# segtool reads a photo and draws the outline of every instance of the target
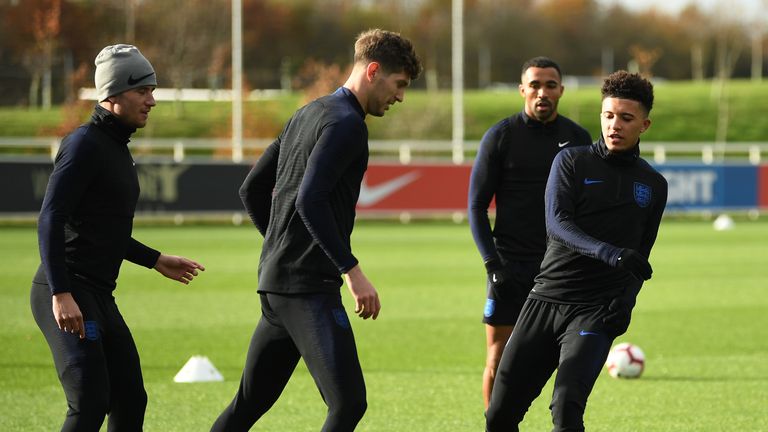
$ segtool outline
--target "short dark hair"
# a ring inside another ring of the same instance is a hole
[[[543,68],[554,68],[557,72],[560,79],[562,80],[562,74],[561,70],[559,66],[555,61],[550,58],[543,56],[537,56],[526,61],[523,65],[521,71],[521,77],[524,76],[527,70],[532,67]]]
[[[397,33],[379,29],[371,29],[358,34],[355,44],[354,63],[378,62],[387,73],[394,73],[403,71],[413,80],[419,77],[422,70],[422,65],[410,41],[404,38]]]
[[[653,104],[654,96],[652,83],[637,73],[630,73],[624,70],[619,70],[609,75],[604,81],[601,91],[603,100],[608,97],[633,100],[639,102],[644,108],[647,115],[651,111]]]

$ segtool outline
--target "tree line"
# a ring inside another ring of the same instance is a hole
[[[724,8],[706,12],[692,3],[675,16],[653,10],[631,11],[615,3],[606,5],[595,0],[464,0],[465,87],[482,88],[518,82],[521,63],[532,56],[546,55],[558,60],[567,75],[594,77],[622,68],[634,69],[646,75],[675,80],[762,76],[765,34],[758,16],[751,23],[731,17]],[[136,44],[155,66],[161,87],[230,88],[231,71],[231,0],[0,0],[0,105],[46,107],[75,100],[78,88],[92,86],[94,56],[104,46],[116,43]],[[425,65],[424,77],[413,85],[431,90],[451,87],[451,0],[243,0],[243,37],[244,81],[248,88],[304,89],[328,74],[335,76],[352,61],[352,42],[358,33],[374,26],[396,31],[412,39]]]

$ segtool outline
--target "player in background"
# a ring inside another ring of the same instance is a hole
[[[540,272],[522,310],[514,332],[504,350],[487,413],[487,431],[516,431],[528,408],[554,371],[558,369],[550,407],[555,431],[584,431],[583,417],[588,397],[604,363],[613,340],[627,330],[637,295],[644,281],[650,279],[652,271],[648,258],[656,238],[667,196],[667,181],[639,155],[640,136],[652,124],[649,116],[653,103],[652,83],[638,75],[620,71],[607,76],[602,87],[601,138],[591,146],[565,150],[555,158],[547,183],[545,200],[548,241]]]
[[[591,137],[585,129],[558,113],[558,103],[564,91],[560,67],[551,59],[544,57],[534,57],[523,64],[519,91],[524,100],[524,110],[502,120],[490,128],[483,137],[471,174],[468,203],[470,228],[487,271],[487,296],[483,321],[486,325],[487,354],[482,387],[484,403],[487,408],[501,355],[539,268],[545,250],[544,191],[552,160],[564,148],[591,145]],[[496,221],[492,230],[488,214],[488,208],[495,195]]]
[[[138,242],[131,235],[134,212],[140,191],[136,168],[128,147],[131,135],[146,124],[150,111],[155,105],[153,92],[157,84],[156,75],[149,61],[134,46],[120,44],[105,47],[96,58],[95,83],[99,101],[89,123],[80,127],[63,139],[48,184],[38,221],[38,236],[41,262],[31,288],[31,304],[33,315],[51,350],[58,376],[66,395],[68,408],[62,431],[98,431],[107,415],[109,431],[141,431],[147,400],[137,350],[129,329],[119,311],[113,295],[122,260],[126,260],[155,270],[167,277],[187,285],[204,267],[184,257],[165,255]]]
[[[410,41],[393,32],[376,29],[361,33],[355,43],[353,69],[345,84],[332,94],[320,98],[299,109],[288,122],[280,135],[266,150],[247,177],[240,190],[244,205],[256,227],[265,238],[259,264],[258,290],[262,309],[261,317],[252,337],[239,389],[230,405],[225,408],[213,426],[212,431],[247,431],[277,400],[299,360],[303,358],[329,410],[322,431],[352,431],[367,409],[366,390],[351,326],[342,304],[339,289],[344,278],[355,302],[355,313],[364,319],[377,317],[381,307],[377,291],[365,275],[351,250],[350,240],[362,178],[368,164],[368,134],[364,118],[369,114],[380,118],[393,104],[403,101],[406,88],[421,73],[421,66]]]

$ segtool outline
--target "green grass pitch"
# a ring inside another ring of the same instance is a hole
[[[656,272],[641,293],[629,333],[619,338],[639,345],[647,355],[647,368],[641,380],[623,381],[601,374],[590,399],[585,420],[589,431],[768,431],[768,222],[738,221],[735,230],[715,233],[709,222],[664,220],[651,260]],[[466,224],[416,223],[408,225],[362,221],[353,235],[353,249],[380,293],[383,307],[378,321],[352,319],[368,389],[369,408],[358,431],[483,431],[481,377],[484,361],[484,329],[480,321],[484,302],[484,272]],[[165,279],[154,272],[125,263],[118,283],[117,300],[139,346],[149,401],[145,431],[206,431],[235,393],[251,332],[260,316],[255,283],[260,241],[257,231],[247,226],[137,227],[135,237],[165,252],[189,256],[203,262],[208,270],[189,287]],[[0,228],[0,431],[57,431],[67,407],[55,374],[50,353],[29,312],[29,284],[39,260],[34,228]],[[279,401],[254,429],[262,431],[317,431],[323,422],[325,407],[306,369],[301,363]],[[176,384],[171,379],[191,355],[207,355],[226,378],[222,383]],[[550,430],[551,381],[531,408],[520,430],[527,431]],[[343,287],[343,299],[349,310],[350,297]]]

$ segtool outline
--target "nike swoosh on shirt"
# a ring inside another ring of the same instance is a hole
[[[587,185],[602,183],[604,182],[604,180],[600,180],[594,179],[585,178],[584,180],[584,184]]]
[[[567,142],[558,143],[558,147],[562,148],[566,146],[571,142],[569,141],[565,141]]]
[[[580,336],[595,335],[599,335],[599,333],[582,330],[579,333]]]
[[[373,186],[367,185],[367,177],[364,177],[362,181],[358,201],[358,205],[365,207],[374,205],[401,189],[418,178],[420,175],[418,171],[413,171]]]
[[[134,85],[140,82],[146,78],[147,78],[155,73],[153,72],[150,73],[135,79],[131,76],[133,75],[130,75],[127,82],[128,82],[128,85]]]

